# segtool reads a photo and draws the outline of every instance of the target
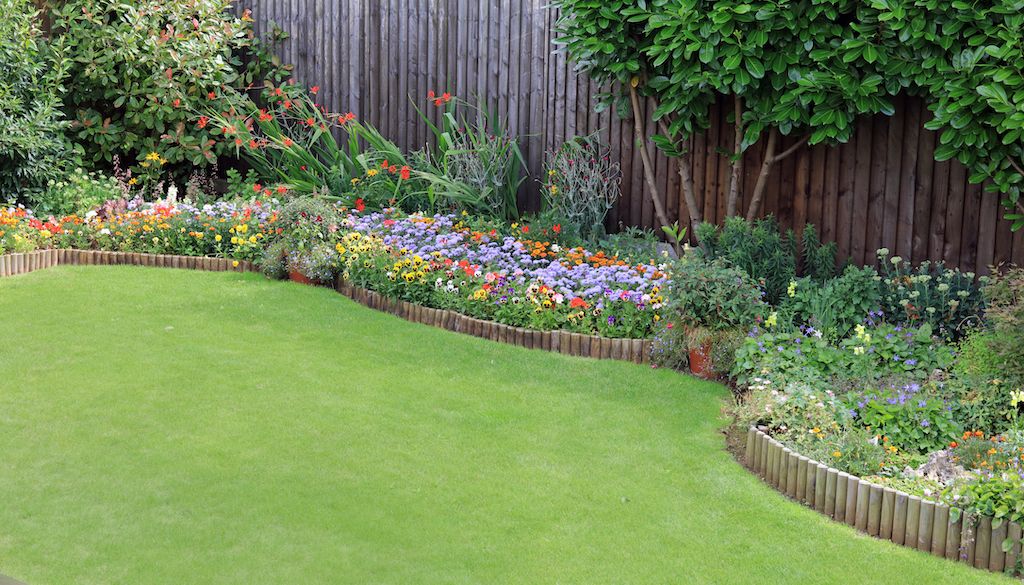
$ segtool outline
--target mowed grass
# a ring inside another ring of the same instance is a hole
[[[865,537],[784,499],[741,468],[724,449],[720,411],[727,389],[667,371],[528,351],[413,324],[361,307],[331,291],[233,273],[207,273],[127,267],[63,267],[0,281],[0,571],[33,585],[233,583],[587,583],[1001,583],[1001,578]]]

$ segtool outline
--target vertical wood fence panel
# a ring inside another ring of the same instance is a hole
[[[522,208],[535,211],[540,205],[539,185],[544,155],[572,136],[598,132],[623,170],[622,198],[609,215],[609,227],[633,225],[657,228],[630,122],[609,111],[598,113],[593,110],[600,88],[574,71],[573,64],[557,51],[552,27],[556,17],[543,0],[240,0],[237,10],[251,9],[257,30],[265,33],[273,21],[292,35],[278,51],[286,62],[293,63],[297,80],[320,87],[323,104],[335,111],[353,111],[406,149],[421,148],[430,138],[412,103],[436,123],[440,114],[426,99],[427,90],[446,91],[468,99],[481,99],[520,138],[530,177],[520,195]],[[815,223],[825,240],[837,242],[841,258],[870,263],[878,247],[888,247],[893,254],[917,261],[931,258],[983,273],[989,264],[1012,261],[1024,265],[1024,233],[1010,234],[996,195],[966,181],[968,173],[958,162],[934,162],[935,134],[922,128],[931,115],[920,99],[899,98],[894,116],[860,120],[851,143],[835,147],[802,148],[776,167],[766,189],[764,211],[799,232],[805,223]],[[732,107],[722,104],[713,107],[709,130],[691,140],[693,175],[698,203],[706,220],[720,222],[723,218],[733,131],[727,118]],[[657,184],[671,220],[689,223],[677,172],[677,161],[658,156],[655,161]],[[748,203],[765,145],[757,144],[745,155],[742,204]]]

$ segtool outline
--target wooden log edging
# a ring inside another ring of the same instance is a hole
[[[650,364],[651,341],[641,339],[609,338],[557,330],[553,331],[532,330],[474,318],[449,310],[436,309],[386,297],[378,293],[344,282],[339,277],[333,285],[336,291],[367,307],[392,314],[406,320],[529,349],[539,349],[573,356],[628,361],[639,364]],[[131,265],[212,271],[256,272],[258,267],[247,261],[238,261],[237,267],[232,259],[207,257],[70,249],[47,249],[30,252],[0,255],[0,277],[14,276],[61,265]]]
[[[650,364],[651,341],[642,339],[609,338],[557,330],[551,331],[533,330],[475,318],[451,310],[431,308],[401,300],[392,299],[373,291],[345,282],[339,277],[333,286],[337,292],[367,307],[386,312],[406,320],[529,349],[539,349],[572,356],[627,361],[639,364]]]
[[[965,523],[965,515],[944,504],[923,499],[885,486],[877,485],[797,454],[766,433],[750,426],[746,439],[744,463],[747,468],[783,494],[839,522],[843,522],[869,535],[940,557],[994,572],[1003,572],[1016,566],[1016,560],[1022,552],[1019,538],[1009,552],[1002,552],[1002,543],[1007,536],[1018,537],[1022,534],[1021,525],[1004,522],[995,530],[991,518],[981,517]]]
[[[92,250],[60,249],[44,249],[30,252],[0,255],[0,277],[16,276],[61,265],[131,265],[213,271],[257,272],[256,266],[249,261],[237,261],[226,258],[203,257]]]

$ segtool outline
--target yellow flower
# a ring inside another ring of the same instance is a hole
[[[237,245],[239,241],[237,237],[232,237],[231,240],[231,244],[233,244]]]
[[[369,169],[365,174],[369,177],[373,177],[377,175],[379,171],[376,169]]]
[[[360,179],[356,177],[353,177],[350,182],[353,186],[359,183],[360,181]]]
[[[866,349],[862,346],[857,346],[853,348],[853,351],[855,355],[863,355]]]
[[[556,173],[557,172],[553,169],[550,169],[548,172],[549,177],[550,176],[554,176]]]
[[[239,262],[236,260],[232,262],[232,266],[234,267],[238,267],[239,266]]]
[[[250,236],[249,241],[251,243],[255,243],[257,242],[257,238],[254,234],[253,236]]]
[[[778,316],[776,312],[772,312],[766,320],[764,325],[767,327],[774,327],[777,323]]]
[[[159,161],[161,158],[160,154],[154,151],[149,153],[148,153],[145,158],[148,161]]]
[[[217,242],[221,242],[223,238],[222,237],[219,233],[215,237],[215,241]]]
[[[791,297],[795,297],[796,290],[797,286],[797,282],[795,280],[790,282],[787,291],[788,296]]]
[[[558,192],[558,190],[557,186],[553,185],[551,185],[549,189],[549,190],[552,195],[556,195]]]
[[[839,458],[842,456],[842,452],[837,450],[832,453],[833,457],[838,458]]]
[[[129,179],[128,184],[131,185],[136,185],[138,182],[137,178],[133,177]]]

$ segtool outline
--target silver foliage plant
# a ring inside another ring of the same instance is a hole
[[[562,229],[577,229],[581,237],[587,238],[593,235],[601,235],[606,215],[618,200],[621,194],[620,187],[621,171],[618,163],[611,161],[609,150],[595,135],[577,137],[564,143],[557,151],[547,153],[543,189],[545,208],[568,224]]]

